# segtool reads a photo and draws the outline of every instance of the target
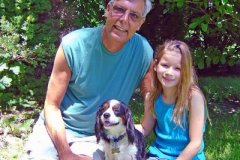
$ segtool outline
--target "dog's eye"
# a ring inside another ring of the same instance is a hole
[[[119,112],[120,110],[117,108],[113,108],[114,113],[115,112]]]
[[[117,106],[115,106],[112,108],[115,115],[118,116],[120,116],[124,113],[121,111],[121,107]]]

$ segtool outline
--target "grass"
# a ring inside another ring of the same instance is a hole
[[[206,151],[206,155],[207,159],[229,160],[239,160],[240,158],[240,122],[240,115],[239,113],[229,114],[223,114],[219,115],[212,112],[212,117],[213,121],[212,122],[212,126],[208,125],[207,130],[205,136]]]
[[[208,106],[212,124],[212,127],[209,123],[209,121],[207,121],[207,126],[206,131],[204,136],[205,146],[205,154],[207,159],[210,160],[240,160],[240,112],[230,113],[226,113],[220,112],[215,110],[215,108],[221,108],[221,104],[217,104],[220,106]],[[138,99],[136,96],[134,100],[134,97],[130,104],[131,109],[133,113],[134,122],[136,123],[140,123],[143,116],[143,108],[144,108],[142,100],[136,100]],[[147,147],[152,143],[155,137],[153,133],[152,134],[147,140]]]

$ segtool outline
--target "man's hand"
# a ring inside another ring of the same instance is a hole
[[[71,152],[59,158],[61,160],[92,160],[92,158],[88,156],[84,155],[77,155]]]

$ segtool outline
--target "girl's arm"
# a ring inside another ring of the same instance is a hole
[[[150,135],[155,125],[155,121],[156,121],[152,113],[151,113],[149,97],[149,93],[147,93],[144,100],[144,114],[143,119],[141,124],[142,125],[137,127],[139,131],[140,130],[143,134],[145,136],[146,136]]]
[[[189,133],[190,141],[189,143],[182,152],[177,159],[178,160],[191,160],[198,152],[200,150],[203,137],[203,130],[205,118],[204,117],[204,109],[205,105],[203,95],[198,91],[194,90],[192,95],[191,104],[189,112]]]

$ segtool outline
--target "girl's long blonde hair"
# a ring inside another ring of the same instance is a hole
[[[181,41],[173,40],[169,40],[171,41],[166,41],[164,44],[160,45],[156,48],[154,56],[154,60],[150,67],[151,81],[150,89],[148,89],[150,92],[151,111],[155,117],[154,110],[154,104],[157,98],[163,91],[162,86],[157,77],[157,73],[153,70],[154,66],[158,64],[163,55],[169,51],[172,51],[177,52],[181,54],[181,75],[177,90],[177,95],[173,112],[172,118],[175,124],[179,126],[182,126],[182,119],[185,115],[189,109],[190,105],[191,96],[192,90],[196,90],[202,93],[197,84],[197,77],[195,73],[195,70],[192,63],[192,58],[190,50],[187,44]],[[203,94],[202,94],[203,98],[204,98]]]

